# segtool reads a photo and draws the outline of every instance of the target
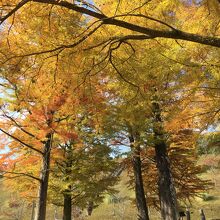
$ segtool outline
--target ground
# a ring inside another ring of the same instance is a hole
[[[128,178],[126,172],[123,172],[120,178],[120,182],[115,187],[118,193],[114,195],[106,195],[104,202],[98,207],[93,211],[92,216],[86,216],[86,212],[83,212],[83,216],[79,218],[74,218],[74,220],[136,220],[136,208],[133,200],[134,200],[135,195],[133,190],[128,188],[127,184]],[[191,213],[192,211],[191,218],[193,220],[200,220],[199,210],[203,209],[206,216],[206,220],[216,219],[220,219],[220,168],[214,168],[208,170],[202,174],[201,178],[212,180],[214,184],[212,189],[204,193],[201,198],[195,198],[192,202],[190,209]],[[0,184],[0,220],[30,220],[32,208],[30,204],[27,208],[23,203],[22,200],[16,199],[14,193],[12,196],[7,190],[7,188],[3,187],[1,179]],[[58,208],[52,205],[48,205],[47,210],[47,220],[55,220],[55,210],[57,209],[57,217],[61,220],[62,218],[62,207]],[[156,210],[150,209],[150,220],[160,220],[160,214]]]
[[[202,175],[202,178],[214,180],[216,184],[212,189],[208,191],[203,193],[203,198],[196,198],[192,200],[192,204],[190,208],[191,214],[191,219],[194,220],[200,219],[200,214],[199,209],[203,209],[206,216],[207,220],[216,219],[220,219],[220,169],[214,169],[216,170],[208,171]],[[111,203],[107,198],[104,203],[100,205],[97,209],[95,209],[91,217],[86,218],[89,220],[136,220],[136,209],[134,205],[130,199],[117,203]],[[120,183],[115,188],[120,192],[116,195],[121,198],[126,197],[134,198],[134,192],[126,187],[126,183],[127,179],[125,172],[121,178]],[[160,216],[158,212],[154,210],[150,209],[150,220],[159,220]]]

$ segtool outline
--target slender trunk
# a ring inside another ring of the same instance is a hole
[[[72,218],[72,200],[71,189],[71,185],[68,185],[68,186],[65,191],[64,189],[63,195],[64,199],[63,216],[63,220],[71,220]],[[72,163],[73,155],[72,143],[66,145],[65,153],[66,161],[66,166],[64,172],[65,170],[65,182],[68,182],[70,178],[71,174]]]
[[[135,139],[132,133],[131,133],[129,138],[130,140],[130,145],[132,150],[133,148],[133,154],[132,159],[134,176],[135,184],[135,185],[136,205],[138,210],[138,220],[149,220],[148,210],[147,205],[143,184],[142,173],[141,166],[141,162],[140,153],[141,151],[139,143],[135,144]]]
[[[57,207],[55,207],[54,214],[54,220],[57,220],[58,218]]]
[[[71,194],[69,193],[71,193],[69,190],[65,190],[64,195],[64,201],[63,216],[63,220],[71,220],[72,218],[71,214],[72,212],[72,203]]]
[[[52,140],[52,135],[50,132],[47,136],[47,140],[44,145],[42,161],[41,175],[40,178],[40,185],[38,193],[38,200],[36,209],[35,220],[45,220],[46,218],[46,209],[47,195],[49,176],[50,160],[50,156]]]
[[[153,101],[155,102],[152,102],[152,107],[154,115],[154,120],[155,122],[153,130],[154,132],[154,138],[155,144],[154,142],[155,151],[156,163],[159,175],[158,180],[158,187],[160,204],[161,212],[161,216],[163,220],[176,220],[179,218],[179,214],[177,208],[177,204],[176,193],[172,176],[170,168],[170,164],[169,159],[167,152],[167,145],[163,129],[161,116],[161,112],[159,104],[157,101]]]
[[[132,159],[133,165],[133,169],[135,180],[135,186],[136,202],[138,210],[138,219],[141,220],[149,220],[148,211],[146,203],[146,201],[143,184],[142,173],[141,168],[140,149],[138,148],[136,148],[134,154],[135,154]]]
[[[190,211],[187,207],[186,212],[186,220],[191,220],[190,213]]]
[[[200,216],[201,220],[206,220],[206,219],[203,209],[200,209]]]
[[[36,205],[35,201],[32,202],[32,207],[31,220],[34,220],[35,207]]]
[[[89,201],[87,208],[88,217],[89,216],[91,216],[94,206],[94,202],[93,201]]]

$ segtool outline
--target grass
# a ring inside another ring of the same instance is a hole
[[[118,192],[115,196],[118,198],[118,202],[112,204],[111,199],[112,195],[107,195],[103,203],[93,211],[92,216],[86,216],[85,211],[83,218],[74,218],[74,220],[136,220],[137,218],[136,208],[133,200],[135,197],[134,191],[128,188],[127,184],[128,178],[126,172],[122,173],[120,182],[115,187]],[[202,198],[197,198],[193,200],[190,209],[191,213],[192,211],[191,218],[192,220],[196,220],[200,219],[199,209],[203,209],[207,220],[215,219],[220,218],[220,169],[212,169],[203,174],[201,178],[212,180],[215,185],[214,188],[204,193]],[[7,200],[10,198],[10,194],[8,194],[0,184],[1,191],[0,206],[0,220],[14,220],[15,218],[7,218],[1,216],[1,211],[6,208],[7,204]],[[55,207],[51,205],[48,205],[47,210],[47,220],[54,220]],[[160,220],[160,213],[150,208],[149,212],[151,220]],[[25,214],[22,218],[22,220],[29,220],[31,213],[31,206],[29,209],[25,209]],[[62,219],[62,208],[57,208],[59,218]]]
[[[112,204],[108,202],[107,198],[104,203],[94,210],[91,217],[86,217],[86,219],[91,220],[137,220],[136,213],[136,208],[131,199],[134,198],[134,192],[127,187],[126,183],[128,178],[124,172],[119,183],[115,188],[120,192],[116,195],[119,197],[124,197],[126,196],[131,198],[129,201],[129,199],[120,203]],[[213,177],[213,172],[207,172],[202,175],[202,178],[209,179],[215,181],[215,187],[209,191],[205,192],[203,199],[201,198],[195,198],[192,202],[190,209],[191,213],[191,219],[196,220],[200,219],[200,209],[203,209],[207,220],[215,219],[220,218],[220,170],[215,169],[215,174]],[[160,213],[154,210],[150,209],[149,211],[151,220],[160,220]]]

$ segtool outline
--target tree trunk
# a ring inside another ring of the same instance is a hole
[[[190,213],[190,211],[187,207],[186,212],[186,220],[191,220]]]
[[[45,220],[46,218],[46,209],[47,195],[49,176],[50,160],[50,156],[52,140],[52,135],[50,132],[47,136],[47,140],[44,145],[42,160],[42,164],[40,180],[40,185],[38,193],[38,200],[36,209],[35,220]]]
[[[36,204],[34,200],[32,203],[32,209],[31,216],[31,220],[35,220],[34,219],[35,208]]]
[[[63,216],[63,220],[71,220],[72,216],[72,200],[71,189],[71,185],[67,185],[69,186],[64,190],[63,194],[64,198]],[[67,144],[65,149],[66,165],[64,172],[65,172],[65,182],[68,182],[72,173],[71,173],[73,154],[72,144]]]
[[[200,214],[201,220],[206,220],[206,219],[203,209],[200,209]]]
[[[71,195],[69,190],[66,190],[64,193],[64,201],[63,216],[63,220],[71,220],[72,218],[72,202]]]
[[[177,205],[176,198],[176,194],[174,186],[172,179],[169,160],[166,150],[166,146],[165,142],[160,144],[155,144],[156,160],[157,168],[159,173],[158,184],[160,203],[161,211],[161,215],[164,220],[177,220],[178,218]]]
[[[138,220],[149,220],[147,204],[144,190],[143,183],[141,166],[140,150],[141,152],[140,146],[138,143],[136,147],[135,140],[135,139],[132,133],[131,133],[129,138],[130,140],[130,144],[131,148],[133,151],[132,159],[134,176],[135,184],[135,185],[136,205],[138,210]]]
[[[164,132],[163,130],[163,126],[161,116],[161,110],[158,102],[157,100],[152,102],[152,106],[154,117],[154,128],[153,126],[154,136],[155,158],[159,176],[158,179],[158,186],[160,205],[161,211],[161,215],[162,219],[167,220],[176,220],[179,218],[179,214],[177,208],[177,202],[176,193],[172,176],[170,168],[170,164],[167,152],[167,145]]]
[[[89,216],[91,216],[94,206],[94,202],[93,201],[89,201],[87,208],[88,217]]]

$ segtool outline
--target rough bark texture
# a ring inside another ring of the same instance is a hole
[[[71,195],[69,191],[67,189],[64,193],[64,201],[63,216],[63,220],[71,220],[72,218],[71,214],[72,210],[72,204]]]
[[[129,140],[130,138],[130,144],[132,151],[133,149],[133,154],[132,158],[133,168],[135,183],[135,190],[136,200],[136,204],[138,211],[138,220],[149,220],[148,211],[145,194],[143,184],[142,174],[141,165],[140,150],[141,150],[139,145],[135,146],[135,139],[133,135],[131,133]]]
[[[177,202],[176,193],[172,176],[170,168],[170,164],[167,152],[167,144],[164,135],[161,116],[161,110],[158,102],[157,100],[152,102],[152,107],[154,115],[154,134],[155,144],[154,142],[155,151],[156,163],[158,171],[158,186],[160,205],[161,211],[161,215],[162,219],[167,220],[177,220],[179,217],[179,215],[177,207]]]
[[[44,145],[42,161],[41,175],[40,178],[40,185],[38,193],[38,200],[36,209],[35,220],[45,220],[46,218],[46,209],[47,195],[49,176],[50,160],[50,156],[52,139],[52,135],[51,133],[47,135],[47,140]]]
[[[155,145],[156,159],[157,168],[159,173],[158,185],[160,202],[161,210],[161,215],[164,220],[177,220],[178,218],[178,214],[176,204],[177,204],[176,199],[176,194],[174,186],[172,179],[169,160],[166,150],[166,144],[160,143],[162,144],[159,144]]]

